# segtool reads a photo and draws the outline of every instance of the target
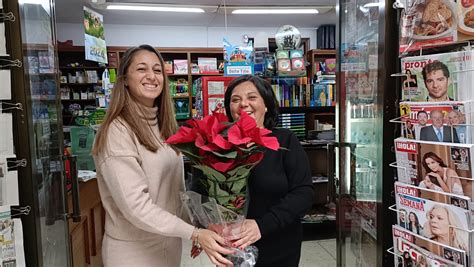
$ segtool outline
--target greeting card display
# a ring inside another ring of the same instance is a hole
[[[398,181],[402,183],[414,185],[421,187],[452,194],[469,197],[473,199],[474,194],[473,190],[472,171],[473,144],[438,143],[406,139],[407,138],[397,138],[395,141]]]

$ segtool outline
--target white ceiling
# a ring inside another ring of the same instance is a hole
[[[337,0],[223,0],[113,0],[107,0],[107,2],[120,2],[152,3],[182,5],[203,5],[220,6],[219,11],[214,13],[184,13],[133,11],[116,11],[104,10],[92,8],[103,15],[105,24],[146,25],[169,26],[190,26],[221,27],[225,27],[224,2],[229,6],[248,6],[252,5],[259,6],[283,6],[287,5],[300,6],[335,6]],[[227,13],[227,27],[275,27],[287,24],[302,28],[315,28],[323,24],[336,24],[336,16],[334,8],[329,11],[322,14],[284,15],[234,15]],[[82,24],[83,15],[82,8],[85,5],[91,8],[90,0],[56,0],[56,18],[58,23],[77,23]]]

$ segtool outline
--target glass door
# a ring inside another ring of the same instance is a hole
[[[338,84],[340,91],[338,104],[339,128],[338,133],[339,143],[337,169],[336,175],[339,179],[337,196],[337,226],[338,230],[337,243],[337,254],[338,266],[378,266],[377,227],[380,227],[377,215],[379,211],[378,205],[381,201],[382,159],[382,137],[383,113],[381,101],[381,96],[378,91],[380,70],[379,59],[379,33],[380,3],[373,0],[339,0],[339,38],[338,57],[339,61]]]
[[[15,27],[11,32],[12,42],[12,49],[18,58],[22,58],[23,65],[22,72],[16,76],[14,93],[18,102],[23,102],[24,110],[22,115],[16,119],[19,136],[16,147],[28,160],[28,165],[20,182],[20,196],[21,204],[31,206],[32,210],[31,215],[23,217],[25,254],[27,266],[70,266],[70,256],[65,194],[64,176],[62,155],[64,146],[62,132],[61,107],[58,91],[58,85],[59,77],[56,44],[54,1],[48,0],[24,1],[9,0],[8,5],[15,15],[18,21]]]

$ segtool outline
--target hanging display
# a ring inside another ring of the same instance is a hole
[[[103,16],[100,14],[84,6],[84,18],[85,40],[85,58],[88,60],[95,61],[101,63],[108,64],[107,56],[107,52],[105,38],[103,20]]]

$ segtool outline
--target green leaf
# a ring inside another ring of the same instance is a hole
[[[223,154],[220,153],[216,151],[211,151],[213,154],[219,157],[225,158],[234,159],[237,157],[237,151],[233,151]]]
[[[250,170],[252,169],[253,165],[249,164],[241,166],[240,166],[228,172],[229,177],[227,178],[227,182],[234,182],[238,180],[242,180],[242,179],[246,181],[250,175]]]
[[[216,199],[218,203],[222,205],[227,203],[230,201],[231,197],[228,192],[225,191],[220,188],[218,183],[209,181],[210,188],[209,189],[209,196],[214,198]]]
[[[238,194],[236,193],[241,193],[242,189],[247,185],[247,179],[241,179],[236,181],[235,181],[232,186],[231,190],[232,192]]]
[[[204,175],[213,180],[221,183],[226,181],[226,179],[225,175],[207,166],[203,165],[195,165],[194,167],[201,170],[202,171]]]

